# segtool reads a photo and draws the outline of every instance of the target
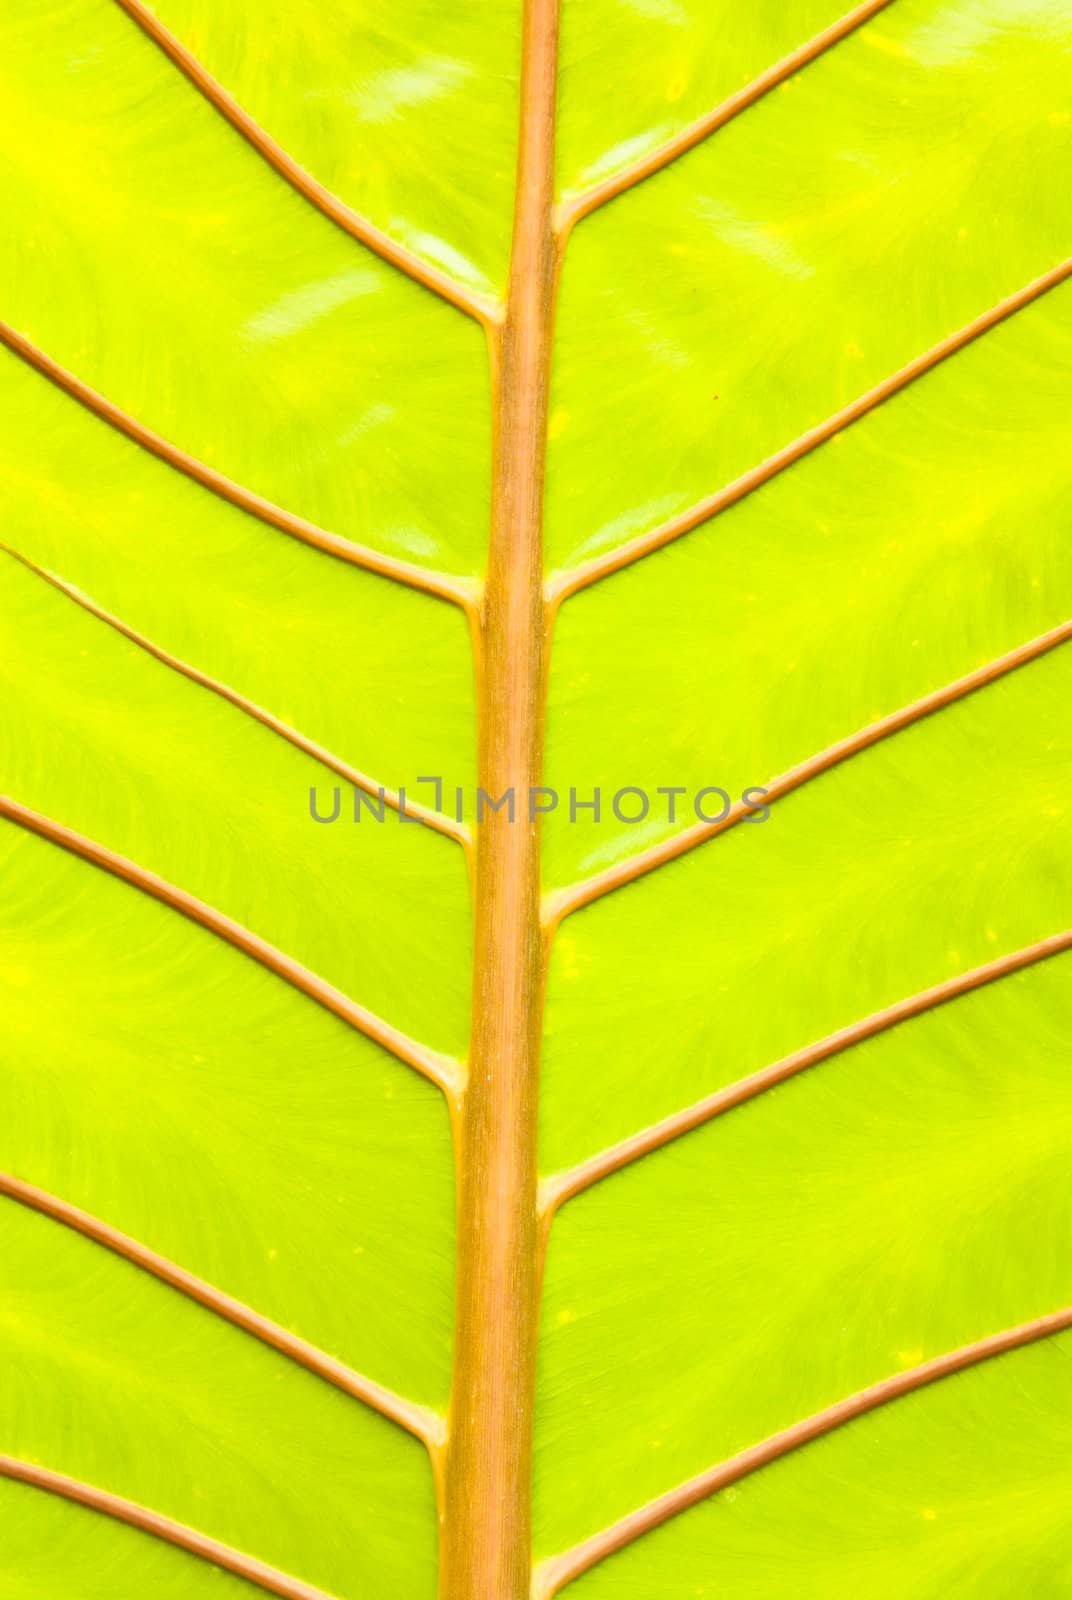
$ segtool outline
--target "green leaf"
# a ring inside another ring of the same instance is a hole
[[[602,1600],[1060,1596],[1068,1591],[1072,959],[1070,383],[1069,14],[1057,0],[762,0],[530,0],[497,7],[364,0],[341,10],[278,0],[17,0],[0,26],[7,246],[0,258],[0,671],[0,1597],[4,1600],[183,1600],[266,1591],[297,1600]],[[516,788],[517,812],[477,813],[476,789]],[[557,795],[530,824],[526,787]]]

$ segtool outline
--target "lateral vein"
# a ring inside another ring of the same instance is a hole
[[[463,1081],[464,1065],[415,1041],[337,989],[327,981],[217,909],[124,856],[5,795],[0,795],[0,816],[8,820],[136,888],[223,939],[439,1087],[452,1104]]]
[[[276,1569],[254,1557],[239,1551],[178,1521],[105,1490],[31,1462],[0,1453],[0,1476],[36,1488],[114,1519],[168,1543],[232,1573],[266,1591],[287,1600],[334,1600],[326,1592]]]
[[[1072,949],[1072,929],[1063,931],[964,972],[889,1005],[713,1093],[592,1156],[572,1168],[541,1181],[541,1216],[548,1221],[565,1202],[627,1166],[801,1073],[907,1021],[969,993]]]
[[[235,507],[295,539],[351,565],[462,607],[471,620],[477,613],[476,587],[472,582],[401,560],[327,531],[277,505],[221,473],[160,436],[67,370],[7,323],[0,320],[0,343],[84,408],[160,460]]]
[[[665,168],[701,143],[887,7],[893,0],[866,0],[851,11],[762,73],[758,77],[649,153],[587,190],[565,199],[559,209],[557,226],[564,236],[583,218]]]
[[[405,1429],[431,1450],[441,1444],[444,1424],[442,1417],[371,1380],[304,1339],[277,1324],[133,1238],[79,1208],[6,1172],[0,1172],[0,1194],[70,1229],[117,1254],[327,1382]]]
[[[957,679],[878,720],[773,778],[763,788],[766,803],[773,803],[845,761],[1025,665],[1072,639],[1072,621],[1067,621]],[[545,936],[550,940],[563,918],[651,872],[742,823],[756,807],[739,801],[717,822],[697,824],[629,858],[564,889],[547,894],[544,901]]]
[[[91,615],[133,643],[159,662],[221,698],[342,778],[349,784],[376,798],[382,797],[385,804],[397,813],[403,804],[397,792],[376,784],[374,780],[226,684],[175,656],[98,604],[75,586],[34,562],[17,550],[0,541],[0,550]],[[468,853],[472,844],[469,827],[406,797],[405,814],[459,843]]]
[[[868,1387],[742,1451],[666,1492],[563,1554],[545,1561],[537,1570],[533,1587],[533,1600],[549,1600],[567,1584],[645,1534],[726,1487],[857,1418],[913,1392],[987,1360],[1072,1328],[1072,1305],[960,1347]]]
[[[285,149],[256,123],[237,101],[140,0],[115,0],[121,8],[186,77],[195,88],[246,141],[302,197],[338,227],[405,275],[488,329],[501,321],[501,308],[496,300],[470,291],[445,272],[411,252],[350,207],[306,171]]]
[[[1071,256],[1018,291],[1004,299],[772,455],[712,495],[653,530],[626,541],[614,549],[551,577],[547,585],[547,599],[553,608],[572,595],[629,566],[702,525],[752,493],[991,329],[1065,281],[1072,273]]]

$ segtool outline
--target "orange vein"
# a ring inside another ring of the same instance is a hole
[[[559,209],[558,223],[561,234],[567,234],[578,221],[669,165],[701,143],[815,59],[830,49],[890,4],[892,0],[866,0],[846,15],[803,44],[711,111],[688,125],[675,136],[590,189],[563,201]]]
[[[134,1264],[352,1397],[360,1401],[414,1435],[432,1451],[442,1442],[443,1419],[433,1412],[398,1395],[352,1369],[320,1349],[106,1223],[43,1190],[4,1172],[0,1172],[0,1194],[73,1230]]]
[[[474,583],[403,561],[324,530],[244,487],[161,437],[66,370],[8,324],[0,320],[0,342],[87,410],[165,463],[244,512],[302,542],[354,566],[458,605],[470,615],[475,611]]]
[[[856,1418],[933,1383],[982,1362],[1072,1328],[1072,1307],[1068,1307],[971,1343],[874,1384],[797,1423],[684,1482],[561,1555],[542,1563],[534,1584],[534,1600],[550,1600],[562,1587],[643,1535],[719,1491]]]
[[[112,1518],[208,1561],[285,1600],[333,1600],[325,1592],[286,1574],[249,1555],[234,1549],[182,1523],[104,1490],[30,1462],[7,1455],[0,1455],[0,1476],[34,1487]]]
[[[553,1215],[563,1203],[612,1174],[794,1076],[904,1022],[943,1005],[967,993],[1072,949],[1072,930],[1066,930],[932,986],[869,1015],[717,1091],[583,1161],[575,1167],[544,1180],[541,1185],[541,1213],[546,1219]]]
[[[121,7],[183,73],[194,86],[271,167],[305,199],[342,230],[423,287],[438,295],[486,328],[495,324],[500,318],[499,302],[465,288],[448,274],[402,246],[334,195],[299,165],[252,117],[140,0],[116,0]]]
[[[452,1101],[459,1089],[463,1070],[461,1064],[406,1036],[287,955],[222,912],[125,857],[10,798],[0,794],[1,816],[135,887],[220,937],[437,1085]]]
[[[1072,621],[1065,622],[960,678],[874,722],[770,780],[763,790],[767,804],[774,802],[859,753],[1038,658],[1072,638]],[[566,889],[555,891],[545,897],[545,926],[549,937],[566,916],[735,827],[759,807],[736,802],[721,821],[695,825]]]
[[[215,679],[170,653],[99,605],[77,588],[0,541],[0,550],[93,616],[129,640],[156,660],[217,695],[341,777],[350,785],[384,802],[397,813],[402,809],[398,792],[376,784],[372,779],[224,683]],[[405,814],[463,845],[468,854],[472,843],[469,828],[406,797]]]
[[[552,605],[628,566],[686,534],[748,496],[788,468],[966,346],[1067,279],[1072,273],[1072,256],[1015,293],[1006,298],[762,462],[714,494],[650,532],[624,542],[615,549],[561,573],[548,582],[547,593]]]

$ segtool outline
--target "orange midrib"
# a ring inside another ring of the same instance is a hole
[[[477,830],[475,861],[473,1022],[468,1078],[455,1107],[458,1236],[454,1374],[445,1458],[440,1588],[441,1600],[527,1600],[531,1581],[531,1466],[539,1287],[537,1197],[537,1090],[545,971],[538,828],[525,817],[529,794],[541,782],[545,710],[546,613],[543,592],[543,498],[552,329],[559,250],[553,223],[558,0],[525,0],[520,131],[511,265],[502,326],[488,329],[493,391],[493,479],[488,568],[477,641],[478,762],[480,787],[497,798],[512,789],[521,810],[514,822],[507,811],[490,813]]]

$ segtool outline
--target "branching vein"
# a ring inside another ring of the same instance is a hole
[[[460,606],[472,620],[476,613],[476,586],[471,582],[403,561],[324,530],[244,487],[161,437],[65,369],[8,324],[0,320],[0,343],[89,411],[165,463],[244,512],[302,542],[351,565]]]
[[[707,498],[653,530],[625,542],[612,550],[553,577],[547,585],[548,598],[552,606],[665,546],[734,505],[969,344],[1058,285],[1072,275],[1071,257],[1003,300],[765,460]]]
[[[107,1491],[22,1459],[0,1454],[0,1476],[38,1489],[75,1503],[149,1534],[232,1573],[266,1591],[287,1600],[333,1600],[325,1592],[232,1548],[184,1524]]]
[[[342,230],[404,274],[478,322],[485,330],[501,320],[501,310],[497,301],[469,291],[450,276],[396,242],[315,180],[257,123],[140,0],[116,0],[119,5],[183,73],[194,86],[270,166],[304,198]]]
[[[564,200],[559,209],[557,221],[560,233],[565,236],[578,221],[661,170],[698,145],[888,6],[892,0],[866,0],[846,15],[768,69],[753,81],[652,151],[592,188]]]
[[[1065,622],[964,676],[878,720],[775,777],[764,786],[767,803],[773,803],[850,758],[1038,658],[1072,638],[1072,621]],[[565,917],[739,825],[754,809],[738,801],[718,823],[699,823],[576,884],[545,896],[544,920],[548,939]]]
[[[564,1553],[543,1563],[537,1570],[533,1587],[533,1600],[548,1600],[574,1579],[645,1534],[721,1490],[854,1419],[924,1387],[987,1360],[1072,1328],[1072,1306],[966,1345],[876,1383],[799,1422],[690,1479]]]
[[[147,869],[9,797],[0,794],[0,815],[149,895],[223,939],[444,1090],[452,1106],[465,1075],[462,1064],[415,1041],[228,916]]]
[[[548,1221],[562,1204],[605,1178],[736,1107],[759,1096],[788,1079],[893,1028],[968,993],[1072,949],[1072,930],[1066,930],[962,973],[890,1005],[719,1090],[541,1183],[541,1214]]]
[[[139,1242],[97,1218],[43,1190],[5,1172],[0,1172],[0,1194],[65,1226],[122,1257],[285,1356],[405,1429],[433,1451],[442,1441],[444,1420],[433,1412],[390,1391]]]
[[[401,808],[401,799],[397,792],[376,784],[374,780],[235,690],[170,653],[102,607],[77,588],[0,541],[0,550],[93,616],[123,636],[158,661],[221,698],[324,766],[353,786],[378,799],[398,813]],[[405,814],[461,844],[468,854],[472,844],[469,827],[422,805],[406,796]]]
[[[0,1192],[107,1247],[404,1427],[430,1448],[446,1527],[442,1593],[522,1595],[529,1582],[528,1470],[541,1244],[555,1208],[584,1188],[779,1082],[912,1017],[1072,946],[1072,932],[1062,933],[896,1003],[783,1059],[546,1181],[540,1192],[541,1229],[535,1216],[535,1107],[543,981],[551,941],[562,918],[735,826],[748,814],[741,804],[719,823],[702,824],[547,898],[538,918],[538,842],[491,819],[479,844],[474,1032],[479,1068],[465,1095],[466,1066],[411,1039],[231,918],[138,864],[9,798],[0,796],[0,815],[142,891],[231,944],[443,1089],[454,1114],[460,1196],[458,1334],[452,1414],[457,1432],[447,1452],[443,1419],[381,1387],[100,1220],[17,1178],[0,1174]],[[140,0],[116,0],[123,10],[275,172],[350,237],[481,325],[489,339],[496,423],[494,506],[487,596],[474,582],[423,568],[328,533],[226,477],[145,427],[1,322],[0,342],[97,417],[228,503],[325,554],[461,606],[471,624],[481,685],[482,772],[499,785],[538,780],[542,758],[546,639],[559,602],[709,521],[1072,274],[1071,258],[1009,297],[716,493],[654,530],[542,583],[540,565],[546,412],[555,293],[567,240],[576,222],[676,160],[885,8],[891,0],[866,0],[675,137],[595,187],[553,205],[553,141],[557,64],[557,0],[526,0],[519,169],[508,305],[472,291],[389,237],[317,181],[263,129]],[[533,1600],[543,1600],[645,1533],[735,1481],[865,1413],[956,1372],[1072,1326],[1072,1307],[962,1347],[866,1388],[699,1474],[536,1569]],[[152,1510],[33,1463],[0,1455],[0,1475],[81,1504],[199,1556],[287,1600],[331,1600],[321,1591]],[[1071,638],[1068,622],[846,738],[767,784],[770,801]],[[58,577],[9,552],[77,604],[170,668],[219,696],[366,792],[380,792],[371,780],[226,685],[171,655]],[[425,821],[470,847],[469,831],[428,812]]]

